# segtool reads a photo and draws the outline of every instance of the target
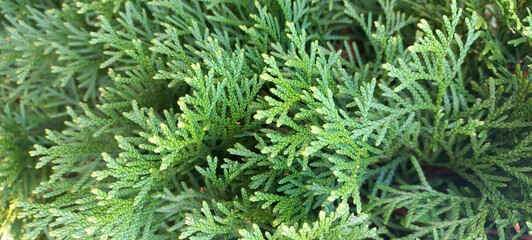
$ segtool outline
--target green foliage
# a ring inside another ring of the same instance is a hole
[[[528,74],[532,65],[532,18],[530,1],[498,0],[343,1],[237,0],[157,0],[37,1],[0,1],[0,177],[0,239],[394,239],[513,239],[532,234],[532,77]]]

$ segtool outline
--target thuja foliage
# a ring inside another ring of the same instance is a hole
[[[344,0],[259,0],[255,1],[239,0],[9,0],[0,2],[0,220],[0,239],[391,239],[518,239],[532,235],[532,77],[528,73],[532,65],[532,2],[525,0]]]

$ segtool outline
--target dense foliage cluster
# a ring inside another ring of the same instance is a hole
[[[532,232],[532,78],[532,2],[528,0],[253,0],[2,0],[0,8],[0,239],[378,239],[530,239]]]

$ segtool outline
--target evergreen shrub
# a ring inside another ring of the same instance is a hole
[[[532,2],[528,0],[99,0],[1,0],[0,9],[0,239],[395,239],[532,239],[532,75]]]

